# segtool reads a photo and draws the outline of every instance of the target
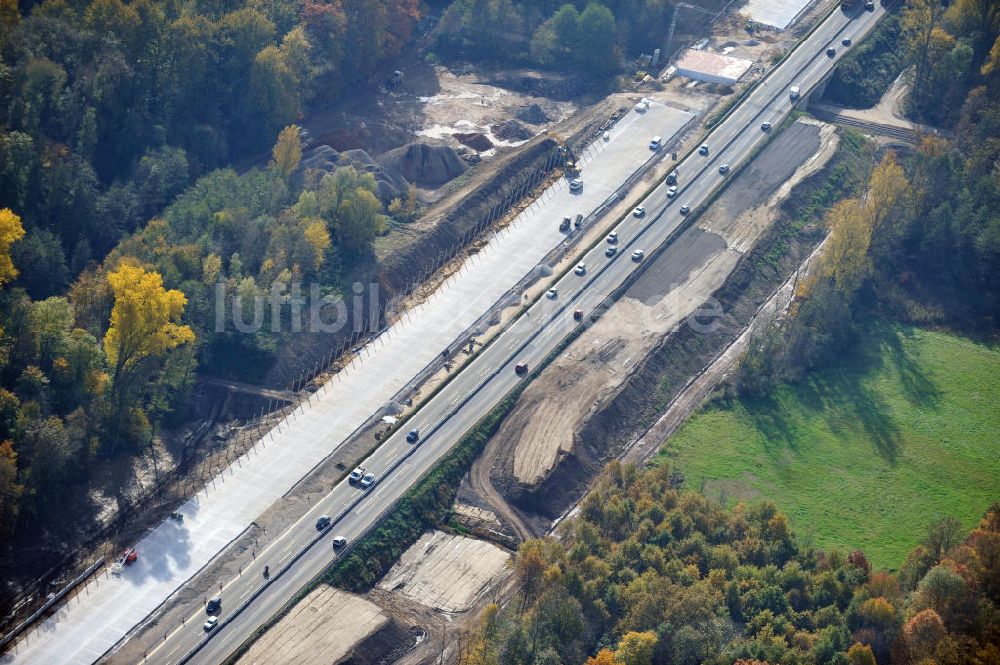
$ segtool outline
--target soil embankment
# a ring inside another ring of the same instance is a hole
[[[600,320],[582,334],[527,390],[488,448],[496,457],[488,464],[492,485],[520,512],[520,519],[537,527],[556,518],[579,496],[605,461],[620,454],[628,443],[653,422],[671,399],[747,326],[764,300],[785,280],[823,236],[819,228],[795,224],[795,208],[826,176],[815,174],[830,162],[838,144],[832,127],[799,121],[780,134],[729,186],[694,225],[658,256],[622,297]],[[491,507],[503,516],[504,510],[491,503]]]

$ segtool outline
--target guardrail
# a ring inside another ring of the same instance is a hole
[[[105,562],[105,558],[100,558],[45,603],[37,610],[20,624],[0,639],[0,648],[4,647],[8,644],[35,621],[102,566]]]

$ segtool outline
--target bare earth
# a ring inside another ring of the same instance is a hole
[[[425,533],[419,541],[409,548],[378,585],[380,589],[397,592],[428,607],[449,613],[461,612],[469,609],[490,590],[509,575],[508,563],[511,554],[487,542],[465,537],[450,535],[440,531]]]
[[[597,323],[590,328],[524,392],[520,401],[495,437],[500,442],[512,442],[512,475],[523,485],[535,485],[547,476],[574,444],[574,433],[590,414],[618,390],[638,364],[668,332],[703,305],[724,282],[744,253],[748,251],[774,221],[773,211],[795,184],[821,167],[833,153],[837,143],[832,127],[798,122],[777,139],[771,158],[791,162],[794,174],[767,187],[760,186],[770,170],[766,153],[735,181],[723,197],[705,213],[698,227],[682,235],[627,293]],[[795,162],[787,147],[779,150],[782,139],[792,144],[808,143],[810,149]]]
[[[379,606],[364,599],[327,585],[321,585],[300,602],[273,627],[266,632],[238,661],[238,665],[275,665],[279,664],[312,665],[325,665],[338,662],[350,655],[354,647],[389,623],[389,617]]]

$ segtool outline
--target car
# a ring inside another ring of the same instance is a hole
[[[666,184],[671,185],[676,184],[677,180],[679,176],[677,170],[673,170],[666,178]]]
[[[722,164],[719,168],[719,173],[724,175],[727,174],[730,170],[730,166],[727,164]]]
[[[847,47],[851,45],[853,41],[849,38],[844,38],[841,42],[843,46]]]
[[[633,208],[632,215],[637,218],[640,218],[644,216],[646,211],[644,206],[640,205]]]
[[[674,198],[676,195],[678,190],[677,186],[670,186],[667,191],[666,194],[667,198]]]
[[[583,276],[586,272],[586,263],[580,263],[576,266],[574,271],[576,275]]]
[[[327,515],[322,515],[317,521],[315,526],[318,531],[321,531],[329,526],[331,522],[331,517]]]
[[[416,443],[419,439],[419,430],[415,428],[409,431],[406,437],[406,440],[411,443]]]
[[[573,312],[573,317],[575,321],[580,321],[583,319],[583,315],[584,313],[582,309],[578,309]]]
[[[683,215],[687,215],[690,211],[690,207],[687,205],[682,205],[679,210],[680,214]]]
[[[517,363],[515,367],[515,373],[518,375],[525,375],[528,371],[528,367],[526,363]]]
[[[607,236],[606,241],[610,244],[616,244],[618,241],[618,236],[617,232],[612,232]]]
[[[359,484],[361,488],[366,489],[370,487],[374,484],[375,480],[375,473],[369,472],[362,478]]]
[[[610,134],[608,131],[604,131],[602,137],[605,142],[606,142],[610,140]]]
[[[834,47],[830,47],[826,49],[826,55],[829,57],[833,58],[836,54],[836,50]]]
[[[644,257],[644,253],[642,249],[637,249],[632,253],[631,258],[634,262],[638,262],[642,261]]]
[[[609,246],[605,251],[605,255],[610,258],[616,255],[617,249],[615,246]]]
[[[659,136],[655,136],[649,143],[649,149],[654,151],[659,150],[662,144],[662,138]]]
[[[874,11],[875,9],[875,4],[873,0],[867,0],[866,4],[865,2],[865,7],[866,11]]]
[[[217,596],[210,599],[206,604],[206,613],[211,616],[212,615],[218,615],[221,610],[222,604],[222,600],[221,596]]]
[[[550,299],[556,299],[558,296],[558,292],[556,288],[550,288],[546,293],[546,297]]]
[[[583,183],[582,179],[578,178],[573,178],[569,183],[569,189],[572,191],[578,191],[582,189]]]
[[[332,542],[333,548],[338,549],[344,547],[347,543],[347,537],[339,536],[334,538]]]
[[[349,475],[349,482],[354,483],[358,482],[363,476],[365,472],[364,468],[360,467],[356,467]]]
[[[218,616],[209,616],[205,623],[203,625],[203,629],[205,632],[209,632],[216,628],[218,624]]]
[[[761,127],[762,131],[766,132],[770,131],[772,127],[772,123],[770,121],[766,121],[761,124]]]
[[[708,155],[709,153],[709,146],[706,144],[702,144],[699,148],[698,152],[702,155]]]

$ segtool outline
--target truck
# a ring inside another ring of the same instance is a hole
[[[789,90],[789,96],[792,101],[798,100],[800,96],[800,86],[792,86]]]

